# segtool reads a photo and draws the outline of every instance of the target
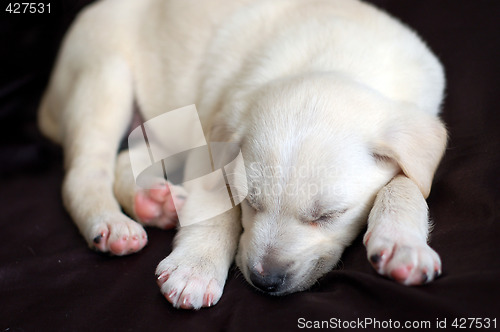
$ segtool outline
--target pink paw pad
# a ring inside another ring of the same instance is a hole
[[[403,281],[407,280],[410,275],[413,268],[413,266],[410,265],[406,266],[396,268],[390,272],[390,277],[399,282],[403,282]]]
[[[147,225],[156,226],[161,228],[168,229],[175,227],[177,224],[178,219],[176,207],[182,206],[183,200],[182,198],[178,198],[173,196],[169,186],[163,182],[150,189],[141,190],[136,193],[134,201],[134,206],[135,214],[141,222]],[[174,203],[174,198],[177,201]]]

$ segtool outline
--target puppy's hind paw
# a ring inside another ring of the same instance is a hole
[[[183,192],[182,188],[177,186],[173,186],[161,179],[150,189],[141,189],[136,192],[134,203],[134,211],[139,221],[145,225],[158,227],[164,229],[170,229],[175,227],[178,222],[177,208],[181,207],[185,199],[185,195],[179,194],[176,192]],[[174,195],[170,188],[174,187],[176,194]]]
[[[127,255],[141,250],[147,243],[147,234],[141,225],[121,214],[112,214],[114,215],[103,216],[100,221],[96,222],[90,229],[87,234],[87,239],[89,246],[103,252],[108,252],[114,255]]]

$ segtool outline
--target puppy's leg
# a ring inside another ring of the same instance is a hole
[[[174,186],[161,177],[148,179],[152,186],[149,188],[141,188],[137,185],[133,174],[128,150],[120,153],[118,157],[115,175],[114,191],[117,199],[126,212],[136,220],[147,226],[153,226],[165,229],[171,229],[177,225],[178,219],[176,208],[181,208],[188,194],[178,195],[184,191],[180,186]],[[176,195],[173,195],[171,188],[175,191]]]
[[[164,296],[176,307],[180,307],[185,309],[209,307],[217,303],[221,297],[228,271],[234,257],[241,229],[241,225],[239,220],[240,208],[236,207],[207,221],[194,224],[188,226],[180,227],[175,239],[173,252],[158,265],[156,272],[158,279],[158,283]],[[210,209],[207,204],[203,205],[203,192],[200,196],[195,192],[190,192],[189,196],[181,213],[191,211],[195,214],[198,209]]]
[[[143,248],[147,242],[147,237],[143,227],[123,214],[113,194],[114,169],[117,150],[121,138],[131,118],[133,95],[131,74],[125,61],[110,58],[86,67],[79,72],[70,89],[65,94],[60,82],[54,82],[60,89],[58,94],[56,87],[49,91],[49,99],[58,100],[54,105],[60,105],[62,112],[60,123],[65,159],[66,174],[63,185],[63,194],[64,204],[89,245],[101,251],[121,255],[137,251]]]
[[[438,255],[427,243],[429,228],[428,210],[426,202],[416,184],[404,175],[398,175],[378,193],[375,203],[368,220],[368,229],[364,239],[368,258],[373,266],[378,272],[406,285],[414,285],[428,282],[441,274],[441,262]]]

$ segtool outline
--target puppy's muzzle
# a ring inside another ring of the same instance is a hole
[[[250,276],[250,280],[253,285],[260,290],[268,293],[277,295],[281,292],[286,289],[287,276],[287,268],[280,265],[272,264],[266,264],[258,263],[254,266],[249,268]]]

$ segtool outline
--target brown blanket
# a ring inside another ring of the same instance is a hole
[[[111,257],[90,251],[62,206],[60,190],[63,172],[61,150],[41,138],[35,126],[36,107],[48,77],[61,37],[75,15],[89,0],[53,0],[50,14],[9,14],[4,11],[7,2],[1,2],[0,29],[0,226],[0,331],[288,331],[310,326],[387,327],[408,324],[452,327],[453,322],[467,327],[496,318],[497,329],[500,324],[500,128],[499,104],[500,0],[379,0],[373,1],[417,30],[444,63],[448,84],[442,116],[448,127],[450,135],[449,147],[436,175],[429,203],[431,217],[436,222],[430,244],[442,256],[443,276],[433,283],[419,287],[406,287],[377,275],[365,258],[365,250],[359,237],[343,256],[340,266],[326,275],[311,290],[282,297],[272,297],[261,294],[250,287],[235,267],[231,270],[222,299],[215,307],[194,312],[174,309],[161,295],[155,282],[154,271],[157,263],[170,252],[175,231],[148,230],[150,244],[140,253],[125,257]]]

